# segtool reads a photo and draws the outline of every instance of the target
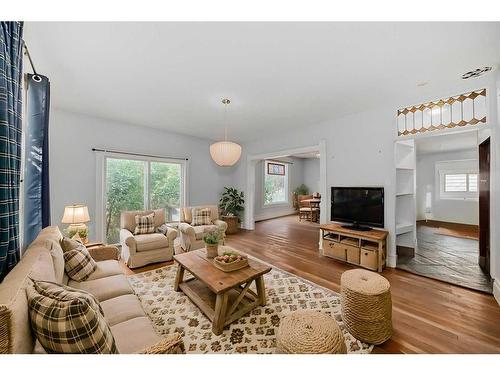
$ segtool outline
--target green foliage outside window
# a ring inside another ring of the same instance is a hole
[[[265,178],[264,187],[264,203],[267,204],[277,203],[286,201],[285,182],[285,176],[269,175],[266,174]]]
[[[147,163],[144,161],[108,158],[106,166],[106,191],[107,195],[105,225],[107,243],[119,243],[120,217],[121,211],[138,210],[145,210],[146,177]],[[173,210],[180,206],[180,199],[181,165],[157,162],[151,162],[149,182],[150,188],[150,209],[165,208],[167,215],[171,216]]]

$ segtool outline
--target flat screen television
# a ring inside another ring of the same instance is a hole
[[[331,187],[331,220],[351,224],[344,226],[358,230],[369,230],[373,227],[384,227],[384,187]]]

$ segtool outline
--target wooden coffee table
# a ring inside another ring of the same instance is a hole
[[[239,270],[227,273],[220,270],[213,265],[212,260],[206,257],[205,248],[173,256],[178,265],[175,283],[175,290],[184,292],[201,310],[213,324],[211,329],[215,335],[220,335],[225,327],[258,306],[265,306],[266,302],[265,288],[263,275],[271,271],[271,267],[249,258],[249,266]],[[234,250],[231,247],[221,246],[218,252]],[[189,271],[194,277],[184,280],[185,270]],[[251,284],[255,281],[257,293],[250,289]]]

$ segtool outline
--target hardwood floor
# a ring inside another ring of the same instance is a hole
[[[500,308],[492,296],[416,275],[402,270],[388,268],[381,273],[391,282],[394,335],[390,340],[374,349],[374,353],[500,353]],[[241,231],[236,235],[228,236],[227,244],[235,247],[266,262],[337,292],[340,288],[340,277],[343,272],[354,267],[320,255],[318,249],[319,230],[317,224],[306,222],[299,223],[296,215],[256,223],[256,231]],[[140,272],[161,266],[172,262],[140,268],[130,272]]]
[[[479,226],[466,224],[454,223],[430,220],[419,220],[416,225],[424,225],[428,227],[435,228],[437,234],[449,236],[454,236],[460,238],[465,238],[479,240]]]
[[[492,294],[492,283],[491,279],[480,267],[478,263],[479,251],[479,240],[461,237],[457,235],[467,235],[467,231],[457,231],[455,236],[444,235],[437,232],[443,226],[437,226],[423,222],[417,222],[417,246],[415,250],[414,256],[404,255],[398,255],[397,268],[411,272],[420,275],[451,283],[457,285]]]

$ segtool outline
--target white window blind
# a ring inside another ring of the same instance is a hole
[[[455,173],[453,174],[445,174],[444,191],[448,193],[459,192],[478,192],[478,175],[475,173]]]
[[[478,190],[478,175],[476,174],[469,174],[468,177],[468,191],[471,192],[477,192]]]
[[[466,192],[467,190],[467,174],[446,174],[445,177],[445,192]]]

